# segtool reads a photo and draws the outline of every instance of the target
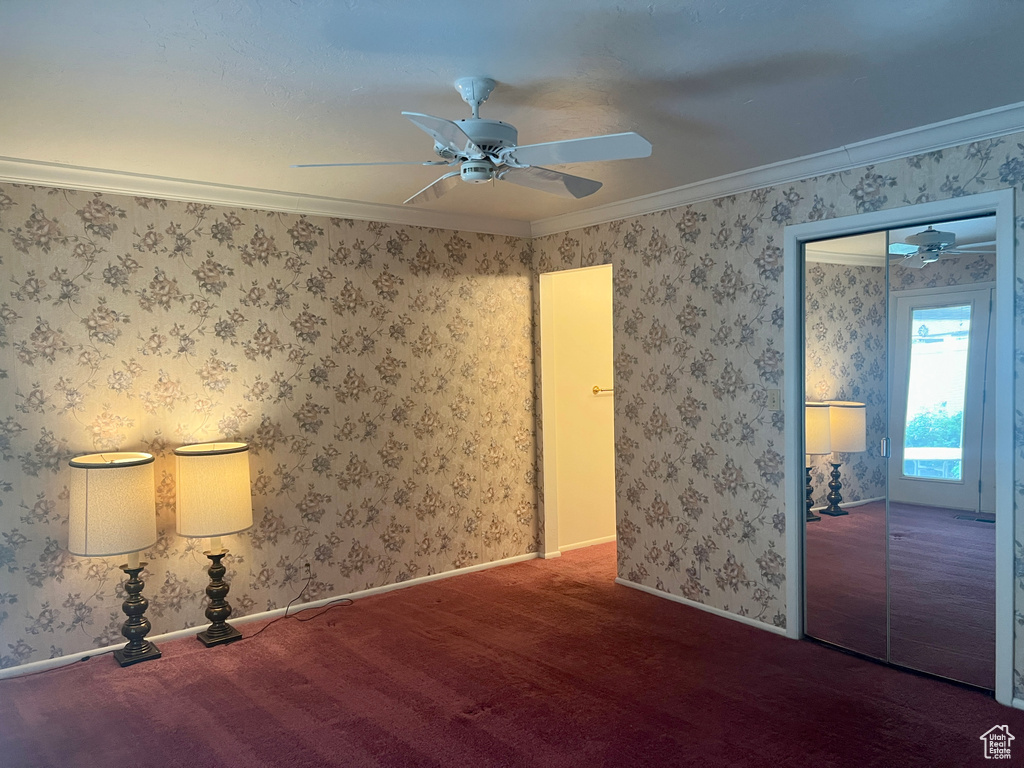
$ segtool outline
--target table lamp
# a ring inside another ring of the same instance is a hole
[[[145,583],[138,576],[148,563],[140,562],[139,551],[155,545],[157,538],[155,503],[154,457],[149,453],[111,452],[78,456],[71,460],[69,530],[68,550],[75,555],[90,557],[127,556],[127,562],[119,567],[129,577],[123,586],[127,596],[121,607],[128,618],[120,630],[129,643],[114,652],[114,658],[122,667],[160,657],[161,653],[155,644],[144,639],[152,627],[144,615],[149,602],[141,595]]]
[[[831,449],[834,455],[832,465],[831,481],[828,485],[830,492],[827,496],[829,506],[821,512],[831,516],[845,515],[849,513],[839,507],[842,500],[841,490],[839,453],[861,452],[866,450],[866,407],[864,403],[844,401],[828,401],[829,408]]]
[[[806,513],[805,522],[819,521],[820,517],[812,512],[813,502],[813,489],[811,481],[811,456],[828,454],[832,451],[830,439],[830,409],[828,404],[823,402],[805,402],[805,424],[806,484],[805,495]]]
[[[230,585],[222,579],[227,571],[221,561],[228,552],[221,544],[221,537],[243,531],[253,524],[252,503],[247,444],[236,442],[217,442],[183,446],[174,450],[177,460],[176,486],[177,516],[177,533],[186,538],[210,538],[209,549],[203,553],[212,561],[208,571],[211,580],[205,591],[210,600],[204,614],[212,622],[208,629],[198,634],[198,639],[208,647],[241,639],[241,633],[226,622],[232,610],[226,599]]]

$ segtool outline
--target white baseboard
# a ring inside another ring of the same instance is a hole
[[[292,606],[289,610],[289,616],[304,610],[317,608],[342,599],[358,599],[457,576],[538,558],[538,553],[528,553],[500,560],[428,575],[404,581],[321,599]],[[124,642],[113,645],[25,664],[0,670],[0,680],[23,676],[74,663],[124,647]],[[210,626],[205,624],[156,635],[145,639],[158,643],[194,635]],[[284,616],[286,607],[234,618],[229,623],[236,625]]]
[[[1024,710],[1024,700],[1015,697],[1012,699],[1011,706],[1014,708]]]
[[[612,535],[558,547],[560,552],[565,552],[573,550],[610,542],[616,540],[616,535],[612,533]]]
[[[853,508],[875,502],[884,501],[886,497],[882,496],[883,497],[876,497],[864,499],[852,502],[843,502],[839,507],[845,509],[848,508]],[[829,505],[822,505],[818,506],[812,507],[812,511],[819,511],[826,508]]]
[[[787,637],[786,630],[751,618],[732,613],[651,587],[633,582],[617,576],[615,583],[645,592],[652,595],[689,606],[728,619],[782,636]]]
[[[550,559],[560,557],[562,553],[558,550],[554,550],[556,551],[546,552],[540,553],[539,557],[543,559]]]
[[[851,502],[845,502],[839,506],[845,508],[851,508],[882,501],[885,501],[886,497],[882,496],[883,497],[874,497]]]

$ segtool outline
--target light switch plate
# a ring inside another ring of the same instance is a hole
[[[781,393],[779,389],[775,388],[767,389],[767,409],[771,411],[777,411],[781,410]]]

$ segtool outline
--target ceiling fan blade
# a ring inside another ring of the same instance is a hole
[[[294,164],[289,167],[294,168],[335,167],[377,166],[392,165],[422,165],[426,166],[443,165],[449,165],[455,161],[433,160],[430,161],[396,161],[374,162],[338,163],[306,164]]]
[[[506,155],[513,160],[515,164],[527,166],[640,158],[650,156],[653,147],[645,138],[634,132],[607,135],[521,146],[515,148]]]
[[[499,172],[497,178],[501,180],[508,181],[518,185],[566,197],[579,198],[588,196],[598,191],[603,186],[600,182],[535,166],[524,168],[506,168]]]
[[[414,204],[429,201],[439,198],[456,186],[458,183],[460,175],[460,171],[454,171],[440,177],[418,192],[404,201],[404,204]]]
[[[929,264],[935,261],[925,261],[915,255],[908,255],[907,257],[897,260],[894,265],[907,268],[916,269],[922,269]]]
[[[456,123],[445,119],[419,113],[407,112],[402,112],[412,123],[432,137],[437,144],[457,154],[463,154],[473,158],[483,157],[484,153]]]

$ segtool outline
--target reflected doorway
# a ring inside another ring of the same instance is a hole
[[[959,285],[890,292],[890,340],[892,380],[889,434],[892,440],[893,460],[889,480],[889,499],[895,501],[994,513],[994,468],[991,458],[991,397],[987,409],[985,394],[991,383],[993,362],[992,339],[993,290],[990,283],[976,284],[966,281]],[[992,272],[986,254],[983,261],[975,262],[982,276]]]

